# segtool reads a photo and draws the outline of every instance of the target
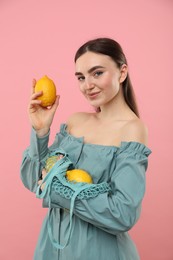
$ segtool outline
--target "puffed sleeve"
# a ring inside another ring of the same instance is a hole
[[[38,185],[37,183],[40,178],[41,174],[41,168],[43,167],[43,163],[44,159],[48,153],[49,149],[48,150],[49,133],[43,137],[42,138],[38,138],[34,129],[32,129],[31,132],[30,142],[30,146],[24,151],[22,161],[20,172],[21,174],[21,179],[23,183],[26,188],[35,193]],[[54,144],[54,146],[56,142],[56,138]]]
[[[144,196],[146,183],[145,178],[145,174],[147,169],[148,163],[148,156],[151,152],[149,148],[142,144],[137,142],[123,142],[121,146],[117,151],[115,158],[116,162],[116,167],[112,174],[110,183],[112,192],[110,193],[104,193],[100,194],[96,197],[85,200],[76,199],[74,209],[74,214],[83,220],[88,222],[105,231],[112,234],[116,234],[127,231],[132,228],[137,221],[140,215],[142,201]],[[68,199],[63,198],[53,190],[51,192],[51,198],[52,207],[61,207],[69,209],[70,207],[70,203]]]

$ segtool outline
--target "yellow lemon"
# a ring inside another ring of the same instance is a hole
[[[41,106],[46,107],[53,105],[56,99],[56,88],[54,83],[50,78],[45,75],[45,76],[40,79],[36,82],[35,89],[35,93],[41,91],[44,93],[36,99],[43,101],[41,103]]]
[[[67,179],[68,181],[79,182],[91,183],[90,184],[93,182],[91,177],[90,174],[85,171],[81,169],[75,169],[71,170],[68,170],[66,174]]]
[[[53,166],[54,166],[58,159],[58,157],[59,156],[55,155],[50,157],[46,160],[46,165],[45,166],[46,172],[49,172]]]

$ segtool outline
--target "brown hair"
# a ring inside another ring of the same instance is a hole
[[[122,48],[119,43],[112,39],[108,38],[96,38],[98,39],[91,40],[82,45],[77,51],[75,57],[75,62],[82,55],[88,51],[89,51],[102,54],[107,55],[116,63],[119,69],[120,69],[123,64],[127,65],[127,61],[122,49]],[[132,84],[128,73],[126,78],[123,82],[122,84],[123,88],[123,92],[124,98],[127,104],[135,114],[139,117],[139,113]]]

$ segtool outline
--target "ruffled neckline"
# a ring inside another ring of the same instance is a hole
[[[101,147],[101,148],[110,149],[119,150],[120,154],[122,151],[129,150],[135,150],[140,152],[148,156],[148,154],[149,156],[152,152],[149,147],[139,142],[135,141],[122,141],[120,145],[121,146],[106,145],[94,144],[90,143],[86,143],[84,142],[84,138],[83,136],[79,137],[76,137],[68,132],[67,129],[67,124],[63,123],[62,125],[61,123],[60,130],[61,134],[62,134],[71,138],[74,140],[79,142],[86,146]]]

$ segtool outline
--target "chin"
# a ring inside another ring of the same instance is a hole
[[[97,102],[97,104],[93,102],[88,103],[93,107],[95,111],[99,108],[100,108],[101,104],[100,103],[98,104]]]

